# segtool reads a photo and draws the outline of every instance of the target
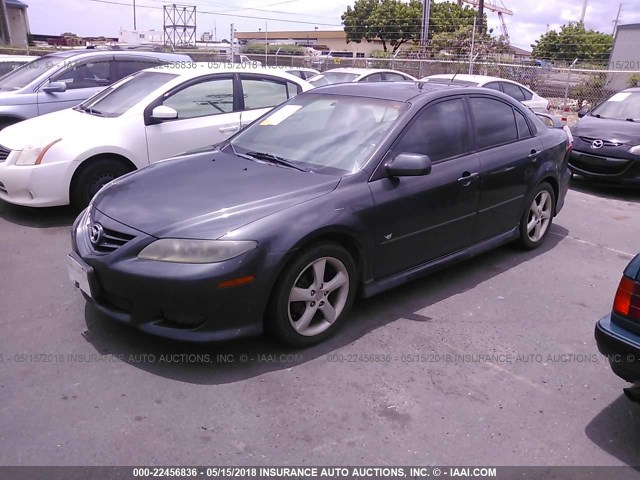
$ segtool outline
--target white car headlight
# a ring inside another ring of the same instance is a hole
[[[44,146],[32,147],[28,147],[18,152],[17,151],[18,155],[15,162],[15,165],[39,165],[47,151],[57,142],[61,141],[61,139],[58,139]]]
[[[631,147],[629,150],[630,153],[636,155],[640,155],[640,145],[638,145]]]
[[[201,264],[221,262],[236,257],[257,247],[257,242],[253,241],[198,240],[180,239],[159,239],[146,247],[138,254],[138,258],[142,259],[168,262]]]

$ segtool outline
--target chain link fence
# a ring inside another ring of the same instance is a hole
[[[550,102],[550,112],[567,120],[570,125],[577,120],[577,112],[583,108],[591,108],[604,100],[614,93],[632,86],[640,86],[640,71],[607,70],[606,65],[580,64],[572,66],[568,63],[556,65],[544,62],[540,65],[491,61],[482,61],[472,62],[468,59],[412,59],[319,57],[272,55],[258,55],[250,54],[250,59],[263,65],[277,67],[298,67],[313,68],[321,72],[335,68],[380,68],[398,70],[418,78],[439,74],[470,74],[487,75],[516,81],[526,86]],[[191,54],[195,61],[206,61],[213,58],[202,58],[203,54]]]

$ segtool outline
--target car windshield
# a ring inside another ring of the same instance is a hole
[[[373,98],[318,94],[313,93],[300,96],[284,104],[234,137],[230,143],[236,152],[243,154],[259,153],[282,158],[302,168],[319,173],[342,175],[355,172],[362,168],[373,152],[380,144],[391,128],[408,107],[407,103]]]
[[[602,118],[633,121],[640,121],[640,92],[620,92],[611,97],[592,111],[590,115]]]
[[[335,72],[325,72],[325,73],[317,75],[308,80],[311,83],[316,86],[326,85],[340,83],[344,83],[353,82],[359,75],[353,73]]]
[[[158,88],[175,78],[175,74],[160,72],[147,72],[143,71],[132,75],[104,90],[80,104],[77,108],[91,114],[109,117],[116,117],[123,114],[140,101]]]
[[[64,59],[54,56],[44,56],[46,57],[41,57],[26,64],[3,77],[0,81],[0,91],[8,91],[17,90],[24,87],[33,81],[45,72],[61,62]]]

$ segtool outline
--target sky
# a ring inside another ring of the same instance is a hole
[[[356,0],[185,0],[182,4],[195,5],[197,14],[197,39],[204,31],[215,32],[218,40],[229,38],[230,24],[234,23],[236,31],[279,30],[335,30],[341,29],[341,14]],[[81,36],[98,36],[117,37],[120,29],[133,30],[133,0],[21,0],[29,5],[28,12],[31,33],[57,35],[65,32],[71,32]],[[512,45],[529,50],[531,44],[549,29],[558,29],[562,24],[579,20],[585,0],[502,0],[484,0],[506,6],[514,12],[513,16],[504,16]],[[587,0],[585,27],[612,34],[620,1]],[[171,2],[162,0],[135,0],[137,30],[163,30],[163,5]],[[640,0],[624,0],[619,24],[640,23]],[[498,16],[488,11],[489,26],[499,31]]]

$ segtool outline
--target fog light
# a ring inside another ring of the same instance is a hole
[[[165,320],[174,323],[181,325],[188,326],[196,326],[201,324],[205,322],[205,317],[201,315],[191,314],[183,312],[179,312],[167,310],[163,310],[162,314]]]

